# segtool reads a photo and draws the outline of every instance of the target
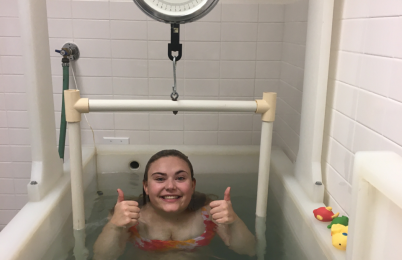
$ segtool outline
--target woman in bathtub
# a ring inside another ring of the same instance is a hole
[[[230,199],[230,187],[226,189],[223,200],[210,201],[204,194],[195,192],[196,182],[194,177],[192,165],[186,156],[177,150],[163,150],[152,156],[146,166],[143,182],[143,191],[142,202],[124,200],[123,190],[118,189],[118,198],[113,214],[95,243],[94,248],[94,260],[109,260],[116,259],[125,252],[126,243],[131,242],[138,248],[133,255],[133,259],[196,259],[197,255],[193,252],[198,248],[208,245],[216,232],[228,247],[239,254],[254,255],[256,242],[254,237],[240,218],[234,212]]]

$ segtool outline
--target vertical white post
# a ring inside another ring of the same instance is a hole
[[[68,124],[69,142],[70,148],[71,182],[72,200],[73,216],[73,229],[78,230],[85,228],[84,198],[83,178],[82,157],[81,143],[80,122],[69,122]]]
[[[81,138],[80,126],[81,114],[74,109],[74,106],[80,98],[80,92],[77,90],[64,90],[65,103],[66,119],[68,128],[70,151],[70,164],[72,201],[73,225],[75,242],[74,251],[74,255],[77,260],[84,260],[87,258],[88,252],[85,246],[85,219],[84,198],[83,175],[82,157]]]
[[[273,122],[266,122],[262,121],[260,150],[259,167],[257,190],[256,218],[256,225],[257,251],[257,259],[262,260],[265,258],[266,248],[266,238],[265,234],[266,228],[266,217],[268,198],[269,175],[270,169],[270,164],[271,152],[272,140]]]
[[[263,260],[265,259],[266,249],[266,217],[262,217],[256,216],[255,224],[256,234],[257,243],[256,250],[257,259],[259,260]]]
[[[328,74],[330,51],[332,27],[333,10],[334,0],[309,0],[309,7],[306,49],[302,104],[301,125],[299,146],[299,150],[296,161],[295,175],[301,185],[313,202],[322,202],[324,194],[324,186],[322,185],[321,158],[323,135]]]
[[[269,174],[270,170],[271,148],[272,144],[273,124],[275,119],[276,105],[276,93],[263,93],[263,100],[256,100],[257,104],[257,113],[262,113],[262,122],[260,148],[259,166],[257,190],[256,215],[256,221],[255,226],[256,230],[257,246],[256,251],[258,260],[263,260],[265,255],[266,245],[265,230],[266,232],[266,218],[268,198]]]
[[[74,255],[77,260],[86,260],[88,253],[85,247],[85,220],[84,197],[83,176],[81,143],[80,122],[68,122],[68,128],[70,149],[71,181],[72,203],[73,220],[74,238],[75,238]]]
[[[270,163],[272,140],[273,122],[262,122],[261,137],[260,149],[259,166],[258,179],[256,215],[259,217],[266,217],[267,206],[268,196],[269,174],[270,170]]]
[[[30,201],[40,201],[54,185],[55,182],[62,176],[63,170],[62,161],[59,157],[57,148],[52,85],[49,46],[48,26],[47,21],[46,0],[18,0],[21,32],[21,37],[23,41],[24,72],[25,76],[28,102],[29,123],[31,135],[32,166],[31,175],[31,184],[28,184],[28,193]]]

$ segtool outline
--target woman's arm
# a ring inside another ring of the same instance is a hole
[[[214,222],[217,223],[218,227],[217,232],[218,234],[229,248],[239,254],[244,254],[252,256],[255,255],[256,247],[256,241],[255,237],[249,230],[245,224],[237,215],[234,211],[231,203],[230,196],[230,187],[228,187],[225,192],[224,200],[210,202],[210,208],[211,206],[210,214]]]
[[[140,209],[136,201],[124,201],[124,195],[122,190],[118,189],[118,199],[114,209],[113,215],[108,223],[106,224],[94,245],[94,260],[113,260],[120,256],[124,252],[126,244],[130,236],[128,229],[132,226],[136,225],[140,216]]]
[[[123,227],[119,227],[115,225],[109,221],[104,227],[102,231],[94,245],[94,260],[112,260],[116,259],[123,254],[127,242],[130,234],[127,229]]]
[[[238,217],[237,220],[230,224],[218,224],[217,234],[219,235],[228,247],[234,251],[239,254],[243,254],[251,256],[255,256],[256,246],[256,240],[255,236],[251,233],[243,221]]]

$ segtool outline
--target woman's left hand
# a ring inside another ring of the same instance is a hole
[[[212,220],[217,223],[222,224],[231,224],[237,221],[239,218],[234,211],[232,205],[230,197],[230,187],[228,187],[225,192],[224,195],[224,200],[220,200],[214,201],[209,204],[211,208],[210,215],[212,216]]]

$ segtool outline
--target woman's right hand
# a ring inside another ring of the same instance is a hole
[[[135,201],[124,201],[124,194],[122,190],[121,189],[117,189],[118,195],[118,199],[116,204],[114,208],[114,213],[110,221],[110,222],[116,226],[129,228],[137,224],[140,216],[140,208],[138,207],[138,203]]]

